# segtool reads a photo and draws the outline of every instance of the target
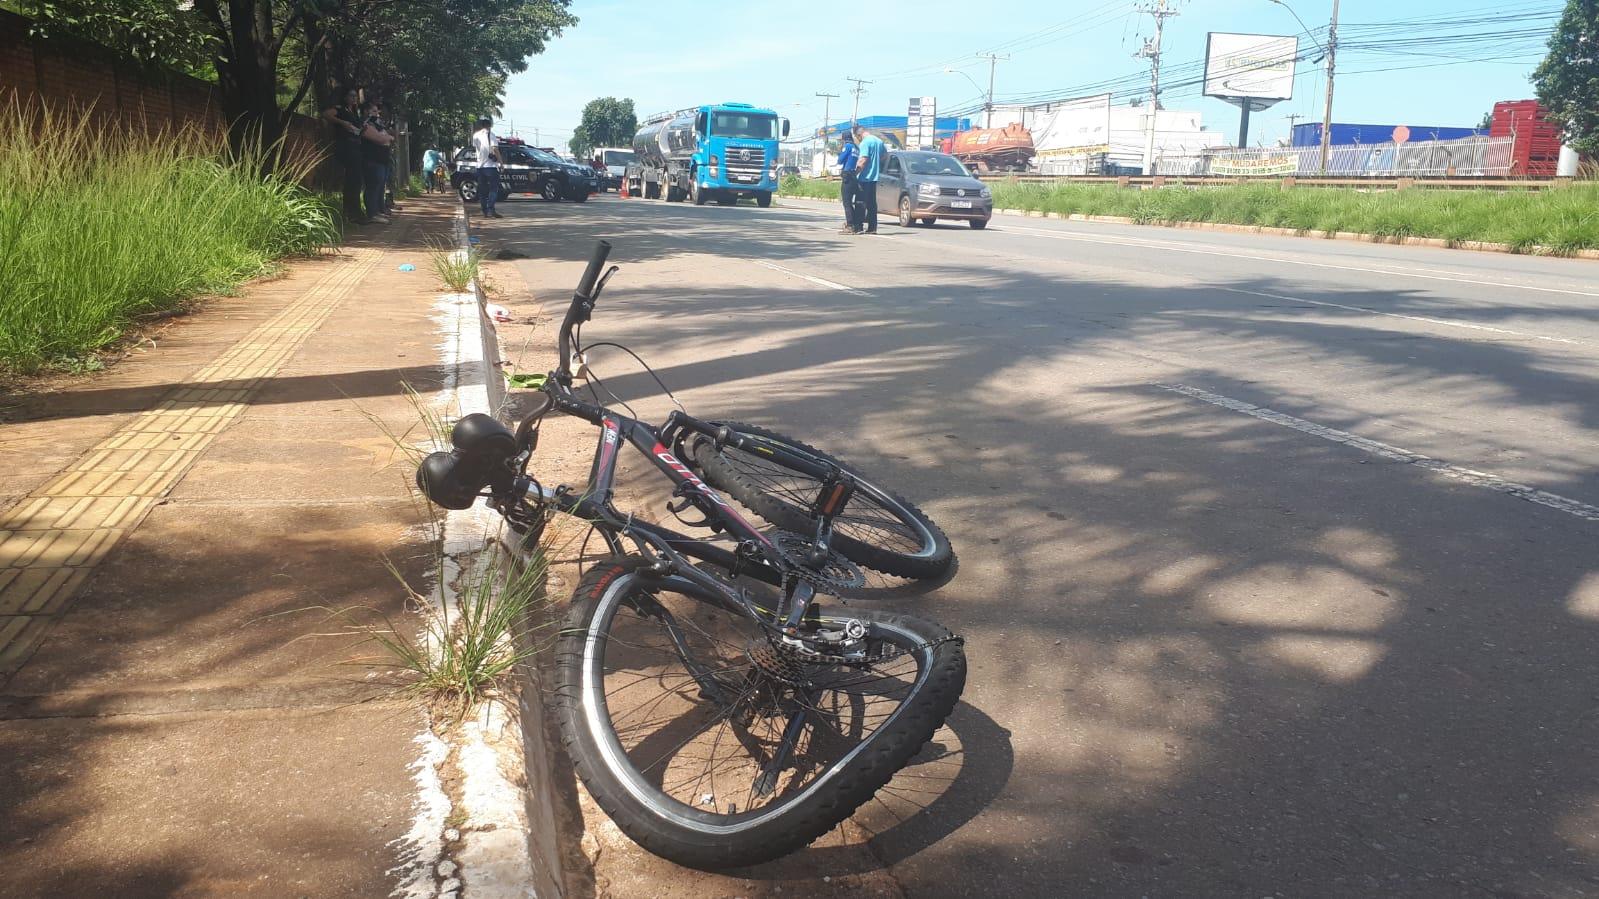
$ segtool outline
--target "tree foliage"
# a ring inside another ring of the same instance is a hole
[[[1552,117],[1562,125],[1566,141],[1587,156],[1599,156],[1599,0],[1569,0],[1549,43],[1549,53],[1532,75],[1539,101],[1551,111]]]
[[[592,150],[598,147],[631,147],[633,137],[637,130],[637,120],[633,99],[627,98],[602,97],[589,101],[583,109],[581,120],[569,142],[569,149],[572,155],[580,159],[587,157]]]
[[[416,124],[424,143],[466,134],[470,119],[496,108],[508,75],[524,70],[528,56],[542,52],[550,39],[577,21],[567,12],[568,0],[95,0],[0,0],[33,17],[40,30],[70,34],[102,43],[147,62],[193,72],[197,68],[214,71],[222,109],[230,124],[230,142],[236,153],[258,153],[276,142],[294,110],[312,112],[332,104],[341,88],[356,87],[383,100],[394,113]]]

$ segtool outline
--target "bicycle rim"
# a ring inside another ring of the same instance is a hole
[[[607,764],[633,798],[661,817],[706,834],[734,834],[767,823],[808,798],[853,761],[876,734],[889,725],[924,684],[930,652],[908,632],[875,623],[871,628],[874,662],[858,666],[815,663],[773,647],[758,623],[673,589],[671,582],[647,589],[635,579],[631,585],[614,584],[595,611],[584,649],[584,713]],[[680,651],[670,631],[674,624],[687,651]],[[783,750],[785,731],[790,733],[792,748]],[[801,725],[790,726],[802,709]]]

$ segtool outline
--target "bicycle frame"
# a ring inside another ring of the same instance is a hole
[[[529,416],[517,430],[520,436],[551,410],[585,420],[601,429],[586,489],[581,495],[563,489],[547,492],[524,473],[532,448],[524,445],[521,464],[524,471],[513,495],[589,521],[602,535],[613,554],[622,555],[621,536],[631,538],[645,555],[656,555],[655,573],[664,576],[676,575],[697,584],[758,619],[757,609],[740,589],[695,567],[688,559],[697,559],[726,569],[733,578],[743,573],[784,590],[778,616],[790,632],[799,627],[815,595],[814,587],[796,574],[796,565],[727,500],[697,477],[679,457],[685,436],[696,433],[716,441],[718,448],[729,445],[762,455],[783,466],[819,480],[823,484],[812,510],[818,522],[811,541],[819,559],[827,556],[833,517],[845,507],[855,488],[853,478],[827,463],[766,444],[757,444],[734,431],[674,410],[660,429],[595,403],[584,402],[572,393],[573,327],[590,319],[594,305],[615,267],[600,277],[611,244],[601,240],[582,277],[558,334],[559,365],[542,388],[549,405]],[[616,467],[623,440],[635,448],[674,484],[674,495],[685,501],[674,513],[694,506],[706,519],[693,525],[729,533],[738,543],[732,550],[624,515],[612,505]],[[503,514],[512,511],[509,503],[495,502]]]

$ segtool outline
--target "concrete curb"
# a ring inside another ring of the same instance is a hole
[[[1466,250],[1514,255],[1543,256],[1599,260],[1599,249],[1586,249],[1562,256],[1547,247],[1536,246],[1519,251],[1506,244],[1475,241],[1452,241],[1436,238],[1412,237],[1387,237],[1355,232],[1303,231],[1285,228],[1205,222],[1166,222],[1140,223],[1129,217],[1070,214],[1017,209],[997,208],[993,213],[1000,215],[1122,225],[1137,225],[1230,233],[1244,233],[1274,236],[1313,238],[1383,244]],[[781,199],[833,204],[839,201],[781,195]]]
[[[501,702],[486,702],[451,736],[454,773],[459,776],[458,799],[440,843],[450,860],[439,863],[439,899],[455,899],[463,891],[476,899],[503,899],[562,896],[561,856],[558,847],[542,702],[535,683],[521,685],[518,714],[512,716]],[[450,377],[439,403],[453,415],[500,413],[506,399],[506,385],[500,369],[502,354],[497,331],[485,309],[486,299],[480,281],[474,280],[470,293],[442,295],[439,305],[445,333],[444,360]],[[444,516],[443,531],[447,583],[439,584],[440,602],[453,602],[455,575],[483,559],[482,549],[505,530],[497,514],[481,506]],[[471,250],[464,210],[455,220],[455,238],[462,254]]]

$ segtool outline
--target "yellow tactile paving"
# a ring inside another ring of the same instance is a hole
[[[75,464],[0,516],[0,678],[18,669],[91,571],[181,478],[211,442],[246,409],[255,391],[266,382],[374,266],[382,253],[356,250],[351,261],[342,264],[288,306],[248,334],[212,362],[82,456]]]

